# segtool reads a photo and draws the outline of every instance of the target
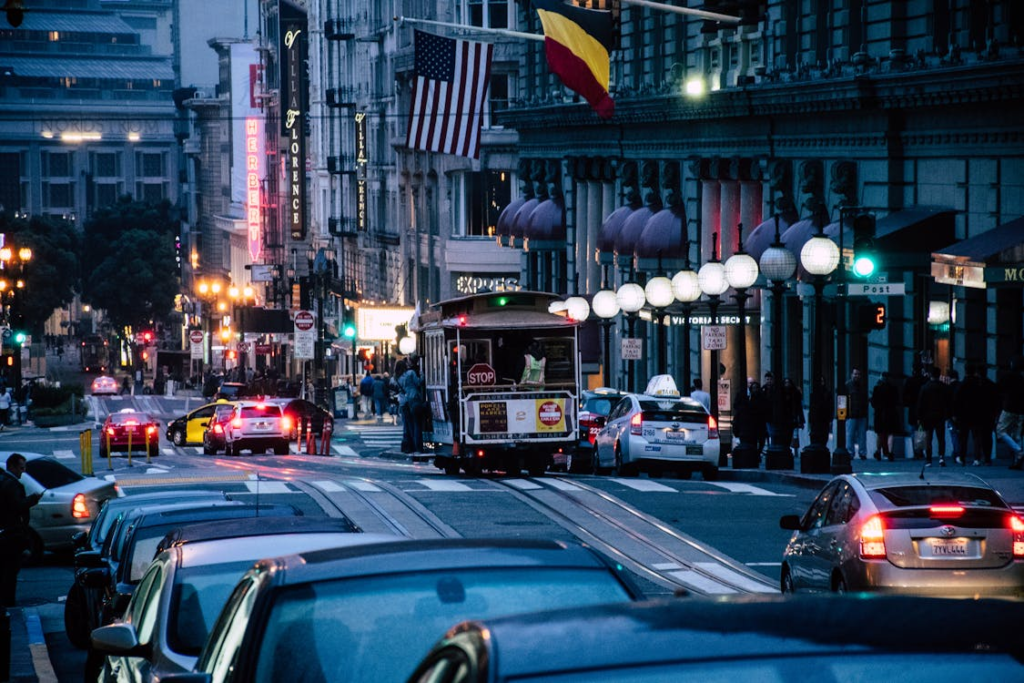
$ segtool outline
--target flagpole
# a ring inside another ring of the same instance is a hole
[[[496,28],[489,28],[430,20],[395,16],[394,21],[400,23],[420,24],[447,28],[458,29],[466,31],[497,34],[510,37],[538,41],[544,41],[545,37],[541,35]]]
[[[742,20],[738,17],[720,14],[703,10],[674,6],[648,0],[620,0],[621,4],[643,6],[667,12],[679,14],[696,16],[706,19],[727,22],[733,22],[737,23]]]

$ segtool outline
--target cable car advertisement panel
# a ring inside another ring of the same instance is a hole
[[[466,399],[467,428],[466,435],[468,443],[501,440],[549,439],[554,436],[570,437],[571,433],[571,416],[567,415],[567,406],[571,410],[571,395],[567,392],[532,392],[526,397],[515,394],[477,394]]]

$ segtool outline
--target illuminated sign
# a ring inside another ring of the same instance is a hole
[[[246,178],[246,219],[249,251],[252,261],[258,261],[262,255],[262,231],[260,165],[261,161],[260,144],[263,135],[262,118],[250,117],[245,120],[245,146],[246,154],[245,158]]]
[[[282,117],[282,133],[286,140],[285,168],[284,181],[286,201],[285,216],[292,238],[296,240],[304,240],[306,231],[304,211],[305,205],[306,181],[305,159],[306,155],[305,126],[307,85],[306,38],[307,21],[304,11],[287,3],[281,3],[281,25],[280,34],[282,38],[281,81],[284,92]]]
[[[410,307],[360,307],[356,309],[357,323],[360,340],[387,341],[393,341],[396,337],[396,325],[408,325],[414,314],[414,309]]]
[[[367,153],[367,141],[366,134],[365,113],[355,113],[356,149],[356,162],[364,167],[368,160]]]
[[[517,276],[496,276],[490,277],[471,275],[458,275],[455,280],[455,290],[460,294],[472,294],[485,289],[493,291],[516,291],[521,289]]]
[[[367,227],[366,223],[367,207],[367,192],[365,179],[358,179],[356,183],[357,197],[357,227],[358,231],[366,231]]]

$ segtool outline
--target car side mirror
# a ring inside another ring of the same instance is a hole
[[[73,545],[76,551],[87,547],[87,542],[88,536],[87,532],[81,531],[75,533],[72,537]]]
[[[92,647],[101,652],[118,656],[148,657],[150,648],[139,643],[137,633],[133,625],[124,623],[114,623],[93,630],[91,636]]]
[[[76,569],[87,569],[103,567],[105,563],[102,557],[102,552],[98,550],[84,550],[76,553],[74,557],[74,564]]]
[[[782,529],[798,531],[802,529],[799,515],[785,515],[780,518],[779,525]]]
[[[594,421],[597,426],[602,427],[606,425],[607,421],[607,416],[597,416]]]
[[[93,567],[85,570],[82,574],[81,582],[84,587],[99,589],[108,586],[110,582],[110,569],[107,567]]]

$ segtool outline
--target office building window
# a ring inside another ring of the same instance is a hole
[[[512,0],[465,0],[460,8],[467,23],[476,26],[495,28],[510,28],[510,17],[514,16],[515,8]]]
[[[502,209],[511,201],[514,175],[511,171],[487,170],[486,171],[462,173],[455,183],[457,199],[455,206],[457,213],[455,224],[457,235],[480,237],[495,237],[497,220]]]

